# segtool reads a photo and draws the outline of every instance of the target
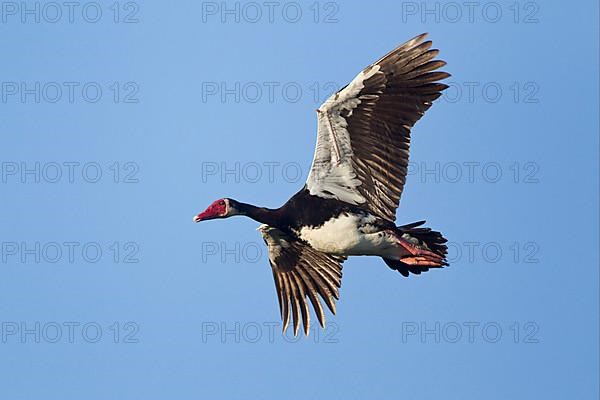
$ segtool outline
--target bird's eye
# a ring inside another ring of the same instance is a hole
[[[219,203],[219,205],[225,205],[225,203],[222,199]]]

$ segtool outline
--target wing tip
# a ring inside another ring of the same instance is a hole
[[[424,40],[429,34],[428,32],[424,32],[414,37],[407,42],[414,42],[412,41],[420,42]]]

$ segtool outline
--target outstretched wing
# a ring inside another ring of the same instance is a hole
[[[295,335],[297,335],[301,318],[303,322],[304,333],[308,335],[310,324],[310,315],[308,301],[310,301],[321,326],[325,327],[325,314],[319,298],[322,298],[332,313],[336,313],[335,300],[339,298],[339,289],[341,285],[343,257],[334,256],[320,252],[298,241],[276,228],[265,225],[261,225],[259,229],[268,247],[269,260],[272,268],[283,324],[283,332],[287,329],[292,314]]]
[[[395,214],[405,182],[409,156],[410,132],[412,127],[448,86],[437,82],[451,75],[436,70],[445,65],[444,61],[434,59],[439,51],[431,49],[432,41],[424,41],[425,33],[403,44],[358,74],[350,84],[330,97],[318,110],[318,136],[313,162],[307,182],[307,187],[311,194],[326,198],[334,198],[352,204],[361,204],[373,213],[391,221],[395,221]]]

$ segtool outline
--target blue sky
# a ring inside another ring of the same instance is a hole
[[[71,8],[65,5],[3,2],[0,23],[1,64],[0,229],[0,373],[5,398],[274,398],[511,398],[597,398],[598,385],[598,4],[588,0],[572,6],[560,1],[479,3],[433,2],[284,2],[264,3],[147,1],[138,3],[77,3]],[[194,225],[191,217],[220,196],[276,208],[303,185],[311,161],[316,132],[315,110],[334,88],[343,86],[364,67],[400,43],[426,31],[448,64],[450,88],[414,128],[410,173],[397,216],[399,224],[425,219],[449,239],[451,268],[405,279],[375,258],[354,258],[346,262],[337,316],[328,315],[328,329],[297,341],[281,335],[274,285],[256,222],[240,218]]]

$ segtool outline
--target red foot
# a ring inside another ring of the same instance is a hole
[[[437,260],[433,260],[429,258],[425,257],[406,257],[401,259],[401,263],[402,262],[406,264],[420,266],[427,266],[434,267],[442,265],[442,262]]]
[[[432,266],[437,266],[445,264],[443,257],[438,254],[433,252],[426,249],[421,248],[402,238],[398,238],[398,243],[414,257],[407,257],[401,258],[401,261],[407,264],[413,265]]]

